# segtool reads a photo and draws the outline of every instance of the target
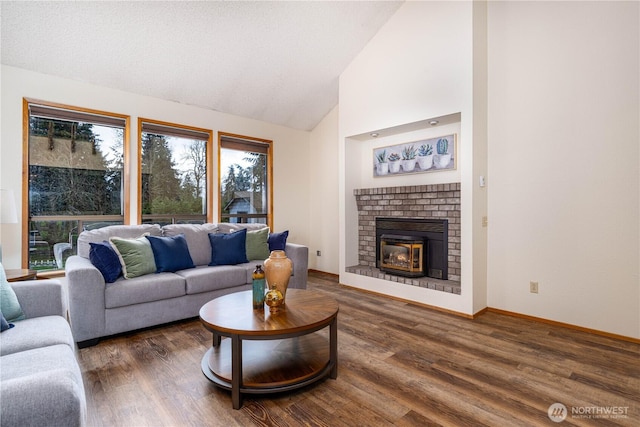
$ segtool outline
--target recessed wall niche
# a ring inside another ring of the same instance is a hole
[[[458,230],[460,218],[460,167],[450,170],[391,176],[377,176],[374,172],[373,152],[377,148],[420,141],[426,139],[453,134],[457,135],[458,153],[464,152],[459,147],[465,142],[460,138],[461,126],[461,113],[454,113],[387,128],[375,129],[345,138],[345,264],[346,272],[404,284],[413,285],[456,294],[460,294],[460,247],[459,236],[454,236],[456,259],[450,261],[455,264],[453,277],[446,281],[440,281],[429,278],[411,279],[381,274],[374,268],[362,267],[362,224],[355,194],[380,192],[380,207],[370,206],[372,218],[377,215],[376,210],[381,213],[397,212],[397,216],[406,215],[414,209],[416,218],[425,216],[419,211],[420,205],[409,207],[404,205],[403,198],[390,195],[398,189],[404,189],[406,193],[420,193],[421,188],[437,189],[446,187],[455,189],[457,206],[456,213]],[[394,203],[397,209],[389,208]]]

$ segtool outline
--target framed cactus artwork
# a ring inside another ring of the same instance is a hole
[[[418,173],[443,171],[456,169],[457,157],[457,133],[443,136],[378,148],[373,148],[373,171],[374,177],[379,177]]]

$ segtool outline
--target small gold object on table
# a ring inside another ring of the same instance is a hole
[[[274,285],[270,285],[270,290],[266,293],[265,298],[265,303],[269,306],[269,310],[272,315],[280,311],[280,307],[284,304],[284,298],[282,293],[277,288],[276,284],[272,284]]]

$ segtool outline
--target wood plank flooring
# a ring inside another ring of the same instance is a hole
[[[523,426],[640,425],[640,345],[533,321],[492,313],[470,320],[341,286],[330,275],[310,274],[308,288],[332,294],[339,302],[339,369],[336,381],[329,379],[304,389],[272,396],[246,396],[241,410],[232,410],[230,392],[215,388],[200,371],[200,361],[212,342],[211,334],[195,319],[162,326],[103,340],[96,346],[77,350],[87,393],[89,426],[389,426]],[[554,403],[564,403],[568,412],[565,421],[556,424],[549,419],[547,410]]]

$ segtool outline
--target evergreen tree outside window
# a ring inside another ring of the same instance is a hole
[[[219,134],[220,180],[220,221],[235,223],[264,223],[272,227],[272,187],[271,183],[272,167],[272,142],[267,140],[223,133]]]
[[[207,181],[211,167],[209,156],[213,132],[207,130],[139,118],[140,140],[140,180],[140,210],[142,223],[156,223],[162,225],[174,223],[203,223],[211,221],[210,214],[211,187]]]
[[[27,164],[28,218],[24,218],[23,266],[39,270],[63,270],[67,257],[77,253],[77,234],[86,229],[125,223],[124,201],[128,186],[124,172],[128,116],[102,112],[24,99],[28,120],[25,131],[25,150],[28,154]]]

